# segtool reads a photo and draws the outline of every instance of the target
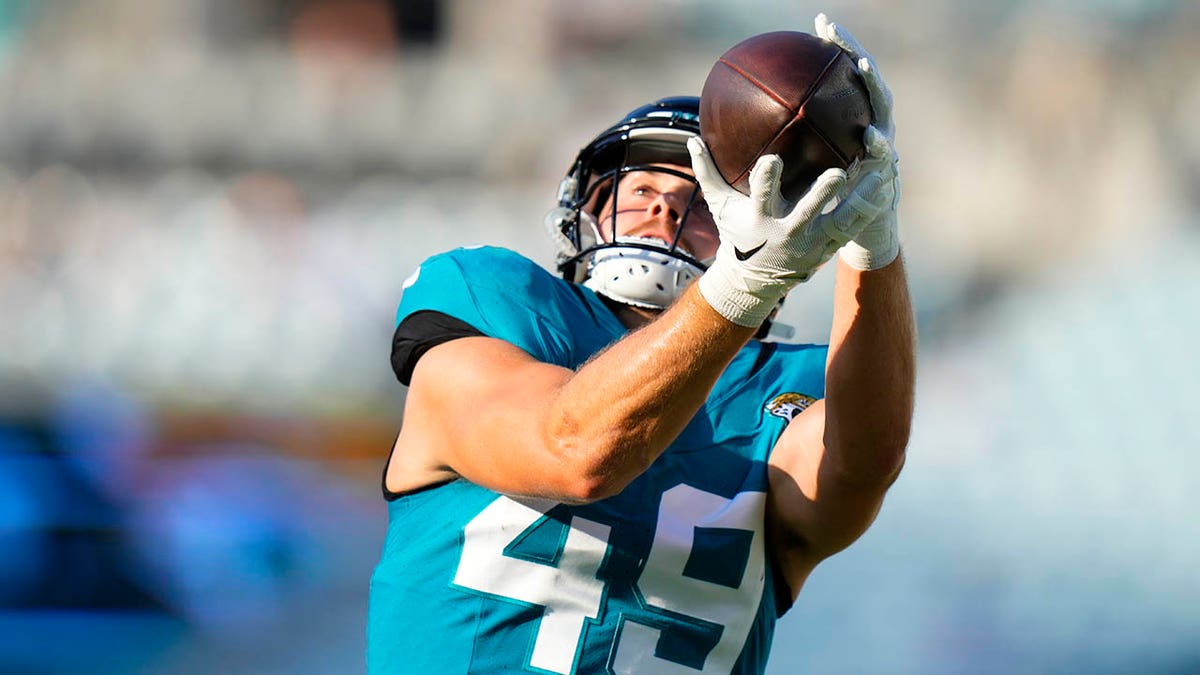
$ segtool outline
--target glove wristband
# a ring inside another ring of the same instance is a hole
[[[869,224],[840,250],[839,254],[843,261],[853,268],[864,271],[881,269],[895,260],[899,254],[900,248],[897,217],[895,210],[899,195],[899,179],[895,175],[895,164],[888,169],[892,176],[892,190],[893,196],[890,209],[873,217],[873,221]]]
[[[778,282],[763,283],[759,290],[750,291],[746,276],[742,270],[725,264],[718,258],[698,281],[698,288],[702,297],[716,311],[731,322],[744,327],[758,327],[764,322],[785,294],[787,289],[785,284]]]
[[[865,247],[855,241],[850,241],[840,250],[839,254],[842,260],[851,267],[863,271],[870,271],[880,269],[888,265],[898,257],[900,248],[898,237],[893,233],[884,241],[880,242],[879,246]]]

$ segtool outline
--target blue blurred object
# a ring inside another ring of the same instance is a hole
[[[91,407],[78,398],[58,411],[74,411],[57,419],[66,426],[57,431],[27,422],[0,426],[0,610],[0,673],[169,671],[196,667],[233,673],[240,663],[258,663],[247,672],[297,672],[281,665],[299,659],[317,665],[318,672],[338,672],[341,665],[360,663],[365,620],[365,589],[382,531],[363,500],[316,465],[280,456],[275,449],[236,441],[193,448],[181,458],[154,458],[138,455],[136,461],[107,461],[86,448],[112,447],[113,439],[128,439],[118,415],[100,414],[115,409],[108,389]],[[294,643],[297,635],[316,630],[328,639],[309,641],[307,651]],[[119,484],[127,490],[115,498],[99,487]],[[129,476],[107,475],[104,469],[118,466]],[[314,604],[326,608],[319,617],[307,613]]]
[[[25,433],[13,428],[0,426],[0,552],[0,607],[20,606],[28,603],[36,592],[49,555],[49,526],[52,521],[52,506],[45,503],[45,495],[54,494],[47,489],[52,486],[42,461],[37,457],[38,447]]]
[[[160,597],[195,626],[206,630],[233,634],[259,624],[284,611],[290,597],[323,587],[329,580],[327,551],[329,531],[317,522],[329,514],[328,491],[301,463],[264,454],[263,449],[246,444],[209,447],[199,458],[162,461],[156,467],[155,485],[134,506],[132,536],[136,539],[141,563]]]
[[[132,566],[122,511],[78,474],[70,461],[48,443],[52,432],[37,424],[4,422],[0,424],[0,659],[0,673],[130,672],[176,638],[179,625],[144,588]]]
[[[6,518],[5,537],[13,539],[11,548],[5,548],[4,567],[10,567],[14,575],[0,578],[0,596],[7,607],[100,607],[147,608],[157,604],[134,579],[128,564],[128,550],[124,544],[125,530],[121,508],[79,476],[64,455],[45,445],[48,434],[33,427],[9,428],[0,429],[0,483],[12,483],[0,493],[0,513]]]

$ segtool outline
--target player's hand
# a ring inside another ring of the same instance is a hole
[[[895,150],[895,127],[893,117],[893,95],[880,74],[874,60],[849,31],[828,19],[822,12],[815,19],[816,36],[835,43],[853,59],[868,90],[872,108],[872,123],[866,131],[864,139],[867,152],[860,166],[863,172],[875,171],[883,175],[890,185],[888,190],[893,196],[890,204],[841,251],[841,258],[854,268],[865,270],[879,269],[891,263],[899,254],[898,222],[896,213],[901,195],[901,183],[898,167],[899,158]]]
[[[719,314],[741,326],[759,326],[791,287],[806,280],[842,246],[852,239],[892,201],[883,175],[872,171],[864,172],[834,210],[823,214],[830,203],[844,191],[848,176],[842,169],[830,169],[822,173],[794,206],[781,197],[782,160],[776,155],[764,155],[755,164],[749,177],[750,196],[744,195],[725,183],[705,145],[698,137],[688,140],[694,172],[718,227],[721,243],[713,263],[698,282],[701,295]]]

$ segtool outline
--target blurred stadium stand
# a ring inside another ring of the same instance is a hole
[[[386,524],[378,477],[403,407],[403,389],[392,379],[386,355],[401,282],[425,256],[457,245],[492,242],[551,264],[540,221],[575,150],[624,111],[661,95],[698,92],[712,59],[740,38],[766,29],[810,29],[812,15],[826,8],[873,49],[896,93],[905,182],[902,225],[923,335],[918,415],[908,467],[877,524],[864,540],[817,571],[796,609],[781,622],[772,673],[1200,673],[1200,462],[1199,373],[1194,345],[1200,320],[1200,86],[1197,5],[1166,2],[851,3],[840,9],[807,2],[512,0],[178,0],[0,1],[0,552],[0,673],[113,672],[337,673],[362,671],[367,580]],[[830,274],[822,274],[790,297],[784,315],[801,340],[822,341],[828,331]]]

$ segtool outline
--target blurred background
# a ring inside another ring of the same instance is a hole
[[[665,95],[698,94],[709,66],[724,49],[758,31],[810,28],[818,10],[849,26],[874,53],[895,93],[905,187],[901,224],[922,334],[917,414],[907,467],[874,527],[858,544],[821,566],[778,629],[771,673],[1200,673],[1200,359],[1200,123],[1200,4],[1156,0],[950,2],[707,0],[0,0],[0,673],[347,673],[363,671],[367,582],[387,524],[379,476],[403,409],[404,391],[389,371],[389,341],[402,281],[426,255],[475,242],[509,246],[550,267],[553,253],[540,223],[576,150],[631,108]],[[783,314],[801,342],[827,339],[833,275],[827,269],[791,295]]]

